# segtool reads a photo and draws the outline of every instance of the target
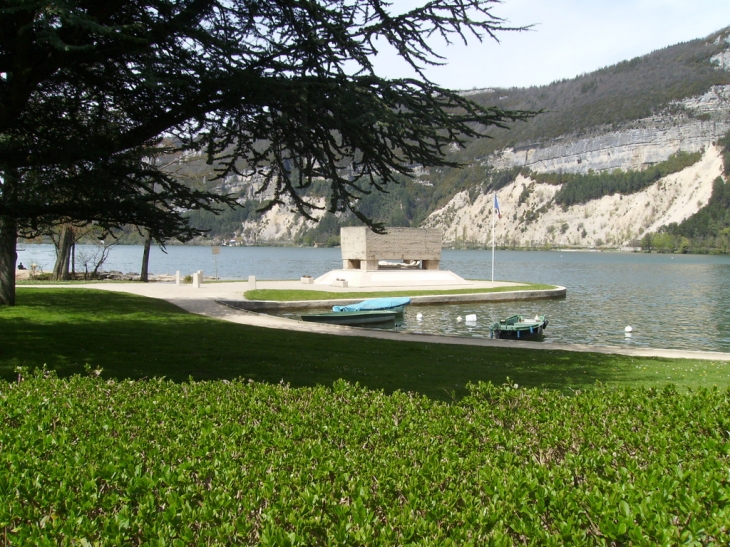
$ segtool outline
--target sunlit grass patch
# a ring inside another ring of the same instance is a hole
[[[332,385],[338,378],[389,393],[398,390],[418,392],[439,400],[464,397],[467,383],[482,381],[501,385],[509,377],[521,385],[562,390],[587,389],[599,384],[613,386],[661,386],[671,383],[681,388],[730,385],[730,363],[709,361],[665,359],[560,351],[430,344],[415,340],[406,342],[317,334],[244,326],[190,314],[165,301],[120,293],[90,290],[19,288],[17,306],[0,308],[0,376],[12,380],[16,366],[40,367],[45,364],[63,376],[84,372],[84,365],[103,369],[103,377],[120,379],[163,376],[174,381],[248,378],[264,382],[287,382],[294,386]]]
[[[390,291],[358,292],[335,292],[311,290],[259,289],[244,292],[244,297],[249,300],[290,301],[324,300],[343,299],[358,299],[399,296],[419,296],[469,294],[495,293],[519,291],[551,290],[558,288],[554,285],[540,284],[514,284],[516,285],[490,288],[440,290],[412,290]]]

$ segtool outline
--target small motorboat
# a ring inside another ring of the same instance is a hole
[[[542,337],[544,329],[548,326],[548,321],[545,316],[539,316],[537,315],[533,318],[525,318],[519,315],[515,315],[505,319],[494,323],[490,328],[490,337],[497,338],[511,338],[522,339]]]
[[[308,322],[315,322],[340,325],[367,325],[376,324],[395,323],[397,312],[393,310],[366,310],[362,311],[347,311],[302,315],[301,320]]]
[[[403,314],[405,306],[411,303],[411,299],[407,297],[393,297],[389,298],[378,298],[368,299],[358,303],[341,306],[333,306],[333,312],[343,313],[344,312],[371,311],[394,311],[399,314]]]

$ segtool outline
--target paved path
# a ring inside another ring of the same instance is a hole
[[[248,282],[205,283],[199,288],[188,285],[176,285],[172,283],[132,283],[104,283],[61,285],[35,285],[21,287],[72,288],[86,288],[129,293],[166,300],[189,312],[245,325],[346,336],[368,337],[393,340],[489,347],[513,347],[548,350],[585,352],[647,357],[647,356],[725,361],[730,361],[730,353],[643,348],[631,348],[507,340],[484,339],[437,335],[428,335],[322,324],[299,321],[263,314],[238,310],[218,304],[216,300],[243,300],[243,294],[249,287]],[[322,290],[322,287],[302,284],[298,281],[257,281],[257,288]],[[326,287],[328,292],[342,292],[345,299],[348,292],[363,292],[369,289]],[[510,285],[510,283],[474,282],[474,287],[489,287]],[[397,290],[397,288],[378,287],[371,291]],[[418,287],[425,290],[444,290],[440,287]]]

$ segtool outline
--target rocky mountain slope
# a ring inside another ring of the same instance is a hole
[[[730,131],[730,27],[701,42],[677,45],[630,62],[543,88],[528,90],[485,90],[468,92],[486,103],[493,99],[522,101],[505,106],[540,109],[539,97],[548,102],[555,121],[541,122],[539,117],[513,133],[499,133],[494,140],[504,146],[492,150],[494,143],[472,143],[464,150],[453,150],[454,157],[468,165],[462,173],[432,173],[422,169],[412,191],[425,211],[406,219],[409,224],[443,229],[445,244],[481,246],[491,242],[493,192],[495,188],[503,212],[494,236],[500,246],[527,246],[624,247],[667,224],[687,219],[708,203],[714,181],[723,173],[723,161],[716,142]],[[585,203],[564,208],[553,200],[561,185],[540,184],[524,173],[587,173],[640,171],[665,160],[678,152],[702,152],[700,161],[636,193],[607,195]],[[239,239],[248,243],[302,241],[302,235],[315,226],[285,206],[277,206],[263,215],[248,215],[235,231]],[[645,112],[638,98],[654,94],[657,86],[676,87],[673,96],[681,97],[651,108],[651,115],[623,120],[620,105],[626,104],[626,111]],[[266,201],[253,192],[256,180],[254,176],[225,180],[219,190],[237,193],[244,200]],[[515,180],[495,187],[485,183],[484,173],[515,173],[518,168],[524,168]],[[601,123],[586,126],[579,121],[599,110],[610,103]],[[642,77],[642,73],[652,76],[633,91],[627,95],[626,84]],[[697,74],[697,80],[688,84],[689,74]],[[702,92],[682,96],[684,89]],[[581,104],[573,113],[571,104]],[[337,230],[337,218],[330,231]],[[545,132],[535,135],[535,128]]]
[[[497,245],[511,247],[625,247],[649,232],[654,232],[664,225],[686,219],[708,203],[712,192],[713,181],[722,173],[723,163],[717,147],[710,145],[699,162],[677,173],[669,175],[641,192],[629,195],[614,194],[583,204],[564,208],[551,202],[561,185],[540,184],[521,175],[512,183],[496,192],[502,217],[495,221],[494,237]],[[432,213],[424,224],[425,227],[443,229],[445,242],[453,244],[491,245],[493,194],[481,194],[472,201],[468,191],[461,191],[446,206]]]
[[[717,85],[701,96],[689,98],[677,104],[680,115],[665,114],[635,121],[620,130],[600,132],[586,138],[564,136],[544,145],[534,146],[510,147],[490,156],[486,161],[496,169],[507,169],[517,166],[526,167],[535,172],[562,172],[585,173],[590,171],[639,170],[664,160],[677,151],[694,152],[705,149],[730,130],[730,85]]]

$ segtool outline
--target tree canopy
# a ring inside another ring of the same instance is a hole
[[[397,175],[410,174],[414,165],[456,165],[443,154],[447,146],[480,136],[489,128],[527,117],[528,113],[482,106],[425,78],[421,68],[444,61],[432,48],[432,40],[479,40],[513,28],[491,13],[495,0],[434,0],[401,14],[389,3],[378,0],[143,0],[98,2],[73,0],[0,0],[0,303],[14,303],[14,286],[8,289],[16,235],[40,230],[56,222],[98,222],[110,227],[132,222],[149,228],[157,238],[192,234],[180,212],[230,202],[226,197],[188,189],[145,160],[165,135],[181,151],[205,151],[209,162],[219,162],[221,177],[256,168],[263,174],[263,190],[274,196],[269,205],[287,202],[309,216],[314,206],[305,195],[314,180],[325,178],[329,183],[328,211],[350,210],[367,222],[356,206],[356,198],[394,182]],[[421,76],[390,80],[378,76],[371,61],[379,47],[393,47]]]

